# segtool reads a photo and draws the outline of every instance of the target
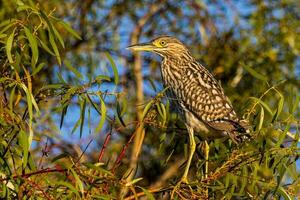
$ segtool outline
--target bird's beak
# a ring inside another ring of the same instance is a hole
[[[142,43],[138,44],[135,44],[127,47],[126,49],[134,51],[152,51],[156,48],[157,48],[156,46],[151,43]]]

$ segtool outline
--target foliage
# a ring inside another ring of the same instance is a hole
[[[190,1],[179,3],[171,1],[85,1],[81,4],[75,1],[15,1],[0,1],[0,136],[0,160],[1,198],[14,199],[137,199],[143,196],[149,199],[204,199],[208,196],[213,199],[295,199],[300,192],[299,173],[299,47],[299,4],[295,1],[245,1],[241,3],[217,1]],[[162,87],[158,60],[147,55],[143,66],[140,55],[133,56],[124,50],[125,46],[140,39],[146,40],[165,33],[175,35],[187,43],[194,55],[205,62],[223,84],[235,107],[252,124],[251,139],[237,145],[227,139],[217,139],[210,142],[209,175],[204,179],[203,168],[204,162],[200,144],[190,172],[190,185],[175,186],[180,178],[187,151],[186,130],[165,95],[167,88]],[[137,161],[138,169],[129,167]],[[225,15],[230,10],[230,16]]]

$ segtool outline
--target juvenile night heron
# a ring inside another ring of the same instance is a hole
[[[241,141],[246,131],[245,123],[237,117],[232,105],[227,97],[226,97],[222,88],[218,82],[206,68],[195,60],[185,45],[175,38],[170,36],[161,36],[147,43],[135,44],[127,48],[133,51],[148,51],[153,52],[159,55],[163,58],[161,65],[161,70],[164,86],[169,88],[168,95],[175,105],[187,128],[189,135],[189,147],[190,151],[186,166],[181,182],[188,182],[187,178],[189,169],[196,146],[194,138],[194,131],[198,132],[200,136],[205,142],[205,175],[207,175],[209,146],[207,140],[220,137],[230,137],[236,143]]]

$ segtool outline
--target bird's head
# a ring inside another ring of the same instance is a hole
[[[161,36],[154,39],[149,42],[131,45],[132,46],[127,47],[127,49],[134,51],[146,51],[153,52],[163,57],[164,58],[169,57],[174,58],[178,57],[179,58],[183,57],[185,55],[190,55],[188,50],[179,40],[174,37],[170,36]]]

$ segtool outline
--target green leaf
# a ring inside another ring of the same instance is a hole
[[[74,73],[74,76],[75,74],[77,78],[82,79],[83,77],[83,76],[77,69],[72,66],[69,60],[65,59],[64,62],[65,66],[73,73]]]
[[[25,84],[22,83],[18,85],[24,90],[24,91],[26,95],[27,100],[27,104],[28,110],[30,121],[32,120],[33,116],[33,109],[32,104],[31,95],[28,89]]]
[[[13,63],[14,62],[12,56],[11,51],[14,38],[15,28],[8,38],[6,44],[6,51],[7,57],[9,61],[9,63]]]
[[[75,134],[74,133],[77,129],[79,125],[80,123],[81,125],[81,117],[79,117],[79,118],[75,124],[72,130],[71,129],[71,134]]]
[[[22,165],[25,170],[26,164],[27,166],[28,156],[29,146],[28,135],[22,130],[20,130],[19,135],[19,143],[22,148],[23,152]]]
[[[273,117],[272,122],[275,122],[273,121],[277,120],[278,117],[282,111],[284,104],[284,98],[282,94],[278,91],[276,90],[280,97],[277,108],[276,107],[276,111]]]
[[[55,26],[52,25],[52,27],[55,37],[56,35],[56,40],[57,38],[63,48],[65,48],[64,42],[62,38],[59,33],[55,27]]]
[[[286,200],[291,200],[294,199],[290,197],[283,187],[279,186],[277,190],[278,193]]]
[[[59,24],[63,26],[67,31],[75,37],[80,40],[82,39],[80,35],[74,30],[72,29],[70,25],[62,21],[60,21]]]
[[[108,175],[110,176],[114,176],[114,174],[108,170],[102,168],[101,165],[103,165],[103,163],[84,163],[84,165],[91,169],[93,169]]]
[[[76,185],[79,189],[82,195],[84,195],[84,190],[83,183],[80,179],[77,173],[71,168],[70,169],[70,170],[72,173],[75,179],[76,183]]]
[[[32,75],[32,76],[36,75],[46,64],[45,63],[41,63],[33,70]]]
[[[263,81],[267,81],[267,76],[261,74],[257,72],[252,68],[246,65],[242,66],[254,77],[258,79]]]
[[[86,98],[85,98],[80,102],[81,106],[81,113],[80,117],[81,115],[80,119],[81,117],[80,132],[80,139],[82,136],[83,128],[85,120],[85,116],[86,104]]]
[[[55,56],[55,53],[51,51],[49,47],[41,40],[39,40],[40,43],[43,49],[47,51],[47,52],[53,56]]]
[[[159,102],[159,103],[156,104],[157,108],[159,114],[163,120],[163,124],[162,125],[164,126],[166,122],[167,116],[166,110],[164,104],[163,104]]]
[[[265,110],[267,110],[270,115],[273,116],[274,114],[270,107],[263,101],[261,99],[254,97],[250,97],[250,99],[252,99],[256,102],[263,106]]]
[[[39,56],[38,45],[34,35],[31,32],[27,27],[24,27],[24,29],[25,33],[30,45],[32,53],[32,58],[31,63],[33,68],[35,68],[35,66],[38,60]]]
[[[144,178],[141,177],[139,178],[134,179],[127,183],[126,184],[125,186],[129,187],[127,186],[132,186],[133,185],[139,181],[140,181]]]
[[[67,182],[64,182],[60,181],[56,183],[56,185],[60,185],[64,186],[68,188],[79,197],[80,197],[80,195],[77,190],[74,186]]]
[[[154,102],[154,100],[151,100],[145,107],[143,111],[142,119],[144,119],[146,116],[149,110],[152,106]]]
[[[50,30],[49,33],[49,41],[55,54],[57,60],[59,65],[61,65],[61,58],[59,52],[59,51],[56,44],[53,36]]]
[[[155,200],[154,196],[146,189],[142,187],[138,187],[141,188],[144,193],[146,196],[148,200]]]
[[[67,84],[63,77],[62,77],[61,73],[57,73],[58,78],[61,83],[66,84]]]
[[[106,81],[110,82],[111,80],[112,79],[108,76],[104,75],[100,75],[96,77],[95,80],[96,82],[101,83],[102,81]]]
[[[116,85],[119,83],[119,79],[118,70],[116,65],[113,59],[109,53],[107,51],[105,54],[109,61],[113,70],[114,76],[114,81]]]
[[[122,116],[122,112],[121,107],[119,102],[117,102],[116,109],[117,115],[116,115],[118,120],[119,120],[122,125],[122,126],[126,127],[126,125],[123,120]]]
[[[41,17],[45,20],[48,26],[49,32],[48,30],[49,36],[49,41],[51,45],[57,60],[59,65],[61,65],[61,59],[57,46],[55,42],[55,37],[54,39],[55,32],[53,26],[48,17],[43,11],[40,11],[40,13]]]
[[[0,34],[4,33],[6,31],[10,28],[16,24],[11,22],[13,21],[12,20],[3,21],[5,22],[3,25],[5,24],[5,26],[4,28],[1,28]],[[3,24],[1,23],[0,27],[3,27],[1,25]],[[6,24],[7,22],[10,24]]]
[[[259,130],[257,131],[261,130],[264,120],[264,109],[261,105],[260,115],[259,118],[259,122],[257,130]]]
[[[99,115],[101,115],[101,111],[97,106],[92,100],[90,96],[87,94],[88,99],[91,104],[95,110],[96,110]]]
[[[17,12],[20,12],[24,10],[35,10],[33,8],[27,5],[19,5],[17,8]]]
[[[67,112],[68,106],[69,105],[67,105],[63,107],[60,121],[60,128],[61,130],[64,120],[64,118]]]
[[[99,96],[101,105],[101,119],[96,129],[96,132],[99,132],[102,128],[104,124],[106,117],[106,108],[105,103],[101,96]]]

